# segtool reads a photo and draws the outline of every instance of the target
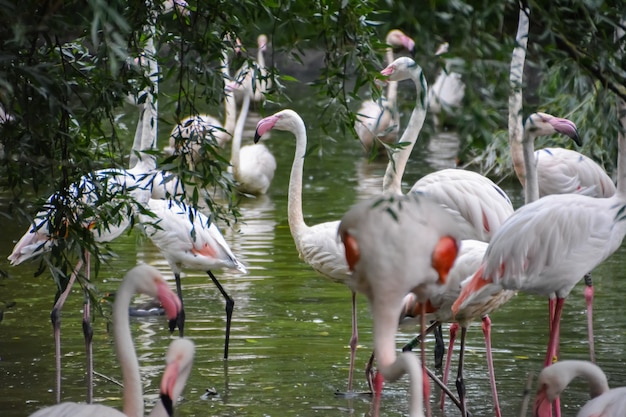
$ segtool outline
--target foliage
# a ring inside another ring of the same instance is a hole
[[[519,9],[517,1],[495,2],[487,0],[445,0],[425,2],[382,0],[316,0],[309,2],[290,0],[231,1],[215,0],[189,1],[188,17],[178,9],[164,15],[162,3],[139,0],[25,0],[19,3],[0,0],[0,106],[7,116],[0,126],[1,191],[10,196],[9,210],[3,211],[7,216],[32,221],[34,213],[54,190],[66,190],[84,174],[103,167],[127,167],[130,144],[124,138],[118,116],[129,109],[125,101],[151,85],[149,76],[132,63],[152,35],[157,44],[160,69],[159,122],[168,126],[208,108],[217,108],[223,100],[224,80],[219,63],[224,49],[232,59],[231,69],[251,60],[257,34],[266,32],[271,42],[269,58],[273,88],[260,112],[289,103],[292,87],[305,82],[316,88],[319,120],[313,121],[331,136],[356,138],[354,130],[355,110],[366,94],[380,95],[375,83],[383,66],[384,35],[392,28],[399,28],[417,40],[415,55],[431,84],[445,59],[433,57],[437,46],[444,41],[450,42],[450,52],[442,58],[455,58],[467,87],[463,108],[451,119],[464,143],[462,158],[480,165],[481,171],[500,176],[510,175],[506,133],[509,61],[513,47]],[[525,116],[539,109],[575,120],[585,141],[584,151],[613,169],[616,125],[614,94],[626,95],[622,82],[626,79],[624,58],[618,56],[614,33],[625,12],[620,1],[560,0],[551,2],[531,1],[531,30],[525,77]],[[227,170],[228,160],[209,143],[201,151],[213,157],[191,167],[185,157],[158,155],[161,167],[181,177],[193,190],[187,197],[195,205],[207,205],[217,216],[228,219],[237,214],[233,180]],[[72,250],[49,264],[64,275],[69,269],[65,264],[81,255],[81,248],[89,248],[100,258],[99,248],[81,230],[79,221],[69,229]],[[225,190],[227,206],[218,205],[202,190],[214,187]],[[90,208],[89,214],[107,221],[110,211],[106,206]],[[279,68],[312,66],[298,79]],[[235,55],[236,39],[242,39],[243,53]],[[104,186],[102,199],[111,200]]]

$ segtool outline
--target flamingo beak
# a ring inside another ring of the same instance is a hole
[[[265,118],[259,121],[255,132],[254,143],[258,143],[258,142],[263,135],[274,127],[279,118],[278,116],[274,115]]]
[[[548,121],[554,128],[556,132],[566,135],[572,139],[578,146],[582,146],[582,141],[578,133],[575,123],[567,119],[563,118],[558,118],[556,117]]]

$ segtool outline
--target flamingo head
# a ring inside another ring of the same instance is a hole
[[[258,122],[254,138],[254,142],[257,143],[264,134],[270,130],[274,129],[288,131],[294,131],[300,129],[304,129],[304,124],[300,116],[294,111],[289,109],[285,109],[263,119]]]
[[[193,342],[188,339],[180,338],[171,343],[166,356],[166,367],[162,379],[160,387],[160,397],[164,407],[171,417],[173,414],[173,406],[180,393],[180,385],[179,380],[189,374],[191,370],[193,360],[195,352],[195,347]]]
[[[415,45],[415,41],[410,37],[400,30],[394,29],[387,34],[386,41],[387,44],[395,48],[402,47],[406,48],[408,51],[413,52]]]
[[[576,144],[580,146],[582,145],[582,141],[578,133],[576,125],[568,119],[556,117],[547,113],[537,112],[530,115],[525,122],[525,130],[533,131],[536,136],[545,135],[550,135],[556,133],[564,134],[572,139]]]
[[[258,36],[257,41],[258,48],[264,51],[267,49],[268,39],[266,35],[262,34]]]
[[[552,416],[552,401],[550,398],[548,385],[544,384],[538,389],[533,410],[533,415],[536,417],[545,417]]]
[[[413,73],[417,69],[421,70],[417,64],[414,60],[408,57],[400,57],[390,64],[384,69],[380,72],[382,76],[387,76],[389,81],[400,81],[411,78]]]

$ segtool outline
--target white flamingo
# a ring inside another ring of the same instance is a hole
[[[622,387],[610,389],[606,376],[600,367],[590,362],[575,360],[566,360],[557,362],[543,369],[538,377],[538,388],[534,408],[534,417],[551,417],[552,404],[575,378],[580,377],[587,381],[591,398],[577,413],[576,417],[616,417],[623,416],[626,408],[626,387]]]
[[[377,102],[371,99],[363,102],[357,113],[357,118],[354,128],[365,151],[369,154],[377,141],[389,144],[394,144],[397,140],[400,124],[400,114],[397,104],[397,91],[398,85],[397,81],[388,81],[386,97],[381,97]],[[386,65],[391,64],[394,60],[393,48],[405,48],[412,53],[415,45],[414,40],[398,29],[394,29],[387,33],[385,41],[388,46],[386,52]],[[377,146],[380,153],[385,152],[385,146]]]
[[[456,169],[445,169],[427,175],[414,184],[410,192],[424,192],[451,211],[457,211],[472,227],[472,233],[464,238],[487,241],[499,226],[513,211],[513,206],[503,190],[489,179],[475,172]],[[383,193],[402,195],[402,177],[405,168],[426,116],[426,105],[427,85],[420,67],[410,57],[400,57],[380,73],[395,81],[410,79],[414,81],[417,92],[416,103],[406,129],[399,142],[408,143],[405,147],[393,153],[387,168],[383,182]]]
[[[546,195],[559,194],[580,193],[599,198],[609,197],[615,194],[616,188],[612,180],[600,166],[588,157],[575,151],[562,148],[547,148],[538,150],[534,154],[538,185],[538,195],[525,197],[535,199]],[[522,123],[522,95],[523,71],[528,39],[530,10],[522,8],[520,12],[515,47],[512,56],[510,74],[510,85],[512,93],[509,98],[509,145],[514,168],[520,183],[524,186],[526,176],[522,143],[521,139],[524,130]],[[584,293],[587,306],[588,334],[591,361],[595,361],[595,353],[593,333],[592,307],[594,293],[590,273],[584,276],[586,286]]]
[[[233,136],[231,154],[231,164],[233,176],[237,182],[238,190],[243,193],[258,195],[266,194],[270,186],[274,176],[276,168],[276,159],[266,146],[260,143],[245,146],[241,146],[245,124],[250,104],[253,94],[250,84],[241,84],[234,82],[229,84],[230,89],[234,91],[244,90],[246,93],[243,97]]]
[[[253,103],[257,103],[265,100],[265,95],[271,87],[271,80],[267,68],[265,64],[264,53],[267,49],[268,39],[266,35],[262,34],[257,37],[257,59],[251,63],[245,62],[235,75],[234,80],[238,83],[244,86],[243,90],[235,90],[234,94],[237,103],[242,102],[248,91],[252,91],[252,95],[250,98]]]
[[[167,318],[173,322],[181,311],[181,305],[177,296],[169,287],[165,280],[156,268],[144,264],[139,265],[128,271],[117,292],[113,309],[113,328],[116,353],[122,371],[124,391],[123,396],[123,413],[111,407],[96,404],[64,403],[42,409],[34,413],[30,417],[94,416],[104,416],[144,417],[144,400],[138,361],[131,333],[128,310],[133,295],[139,293],[158,298],[166,311]]]
[[[351,208],[342,218],[338,232],[344,246],[346,260],[352,273],[351,284],[353,289],[367,296],[373,316],[375,353],[379,372],[386,380],[394,381],[403,374],[402,366],[408,358],[405,353],[398,358],[395,349],[395,338],[398,327],[398,319],[402,311],[402,302],[406,294],[413,291],[422,302],[432,286],[445,284],[458,253],[462,231],[457,218],[423,195],[411,194],[404,196],[376,197],[359,203]],[[417,365],[410,369],[412,396],[416,396],[422,387],[417,387],[414,379],[421,371]],[[410,407],[410,416],[423,416],[423,410]]]
[[[232,94],[226,87],[227,81],[230,77],[228,52],[225,48],[222,52],[222,57],[220,61],[221,72],[224,78],[225,87],[224,90],[224,121],[223,125],[217,118],[208,114],[201,114],[188,117],[184,119],[176,126],[175,125],[170,134],[168,146],[163,149],[165,153],[169,155],[177,153],[181,153],[187,156],[188,160],[191,165],[197,164],[201,155],[202,143],[207,141],[220,148],[224,147],[226,143],[230,140],[235,128],[236,116],[236,104],[235,99]],[[224,42],[229,43],[229,37],[225,37]]]
[[[544,366],[549,366],[558,351],[561,314],[565,299],[584,273],[589,272],[617,250],[626,234],[626,224],[623,213],[626,208],[626,139],[621,131],[618,138],[618,177],[616,194],[608,198],[595,198],[578,194],[549,195],[519,208],[502,226],[492,239],[480,268],[464,288],[453,306],[454,312],[479,295],[504,289],[524,291],[549,297],[550,325],[550,335]],[[532,164],[533,160],[532,141],[525,139],[526,187],[529,194],[537,193],[538,185]],[[623,116],[626,105],[620,100],[618,108]],[[621,121],[622,127],[626,125],[624,116]]]
[[[352,336],[350,340],[350,347],[351,351],[348,384],[348,392],[352,391],[353,370],[358,340],[358,333],[356,311],[356,294],[350,286],[350,273],[343,254],[343,250],[336,237],[339,221],[321,223],[313,226],[308,226],[304,221],[302,205],[302,185],[304,161],[307,145],[306,127],[302,119],[295,111],[287,109],[278,112],[259,121],[257,125],[254,141],[258,142],[265,133],[272,129],[287,131],[293,133],[296,139],[296,148],[289,181],[288,202],[288,222],[295,245],[301,259],[322,275],[334,281],[348,286],[352,292]]]
[[[428,110],[433,116],[436,126],[441,126],[440,114],[453,112],[461,106],[464,97],[466,85],[462,80],[461,74],[452,70],[452,64],[451,60],[444,60],[445,64],[437,76],[429,92],[429,101]],[[447,53],[450,45],[446,42],[441,44],[435,54],[437,56]]]
[[[177,291],[181,301],[183,301],[180,274],[184,268],[203,271],[207,273],[226,301],[226,330],[224,354],[224,358],[228,358],[228,352],[231,322],[234,305],[234,301],[227,293],[214,275],[212,270],[219,269],[232,269],[243,273],[247,272],[245,266],[235,257],[215,223],[208,217],[198,210],[181,202],[173,200],[164,200],[150,199],[147,205],[148,212],[144,212],[139,215],[140,220],[145,229],[147,235],[166,259],[175,276]],[[179,323],[180,336],[184,335],[184,315],[181,315]]]

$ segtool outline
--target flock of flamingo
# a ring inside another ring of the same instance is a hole
[[[226,47],[220,64],[224,78],[224,125],[210,115],[193,115],[174,128],[166,152],[188,158],[191,165],[203,158],[202,141],[211,141],[219,151],[231,140],[231,168],[241,194],[262,195],[269,190],[277,163],[269,150],[258,141],[272,129],[293,133],[296,145],[288,189],[288,224],[300,258],[323,276],[348,287],[352,295],[352,338],[347,394],[352,393],[354,364],[358,339],[356,293],[366,295],[372,311],[376,372],[368,368],[368,380],[376,402],[380,400],[383,379],[392,382],[408,372],[410,380],[410,417],[430,415],[428,371],[425,367],[423,338],[420,358],[407,349],[397,355],[394,341],[400,321],[412,317],[419,318],[422,336],[440,323],[451,323],[449,348],[441,387],[458,407],[463,417],[471,415],[464,396],[463,359],[466,329],[474,319],[482,320],[495,416],[501,416],[491,351],[489,315],[521,290],[549,298],[549,340],[534,407],[534,416],[560,415],[559,395],[575,376],[588,378],[593,399],[579,411],[578,416],[618,416],[626,407],[622,389],[609,390],[604,373],[593,363],[592,287],[589,279],[587,291],[590,361],[559,361],[559,326],[564,302],[575,284],[618,249],[626,233],[626,137],[620,133],[617,184],[590,158],[564,148],[533,149],[536,136],[561,134],[581,144],[574,122],[544,113],[532,113],[522,124],[521,87],[529,22],[529,9],[520,9],[516,49],[511,62],[509,116],[510,147],[515,171],[525,190],[525,204],[516,210],[504,191],[486,176],[463,169],[444,169],[428,174],[416,182],[405,195],[402,189],[402,175],[428,113],[460,106],[464,86],[459,74],[444,70],[430,90],[421,67],[409,56],[394,57],[394,49],[414,50],[414,41],[398,29],[388,33],[387,67],[380,72],[388,82],[386,97],[362,103],[355,129],[366,153],[389,148],[389,159],[380,195],[356,204],[340,220],[308,226],[304,220],[302,194],[307,137],[305,122],[295,111],[286,108],[257,122],[253,145],[241,146],[245,120],[251,102],[262,101],[270,86],[262,54],[269,44],[266,35],[258,36],[258,59],[231,76]],[[163,255],[175,275],[176,293],[170,290],[159,270],[141,263],[127,273],[117,293],[113,311],[115,345],[124,380],[123,412],[92,403],[92,380],[88,379],[88,404],[62,403],[38,411],[32,416],[99,415],[144,416],[144,404],[138,360],[132,341],[128,310],[133,294],[142,293],[159,299],[170,322],[170,331],[178,326],[180,338],[169,344],[159,401],[149,415],[170,415],[190,373],[194,354],[194,343],[184,337],[184,315],[181,273],[185,268],[206,272],[226,300],[226,329],[224,358],[228,358],[230,326],[234,303],[212,271],[226,268],[246,274],[246,267],[236,258],[211,217],[181,201],[185,188],[168,173],[158,170],[155,157],[157,108],[155,97],[158,72],[153,41],[149,39],[145,54],[137,63],[152,75],[155,89],[144,91],[129,169],[104,169],[84,177],[69,189],[53,194],[8,257],[13,266],[51,251],[56,238],[51,228],[52,211],[70,195],[87,205],[95,202],[97,185],[103,184],[113,195],[128,193],[134,198],[131,207],[116,220],[101,226],[96,218],[82,218],[81,224],[93,233],[95,242],[110,242],[129,228],[134,217]],[[82,267],[89,280],[89,253],[85,251],[51,314],[56,345],[57,399],[60,403],[60,352],[59,313]],[[397,104],[398,83],[405,80],[414,83],[416,98],[408,123],[400,137],[400,114]],[[457,397],[446,387],[457,328],[461,327],[461,346],[456,379]],[[89,305],[85,307],[84,323],[89,378],[92,374]],[[185,14],[184,2],[176,1],[169,8]],[[81,217],[81,206],[74,206],[77,219]],[[387,146],[403,142],[401,149]]]

